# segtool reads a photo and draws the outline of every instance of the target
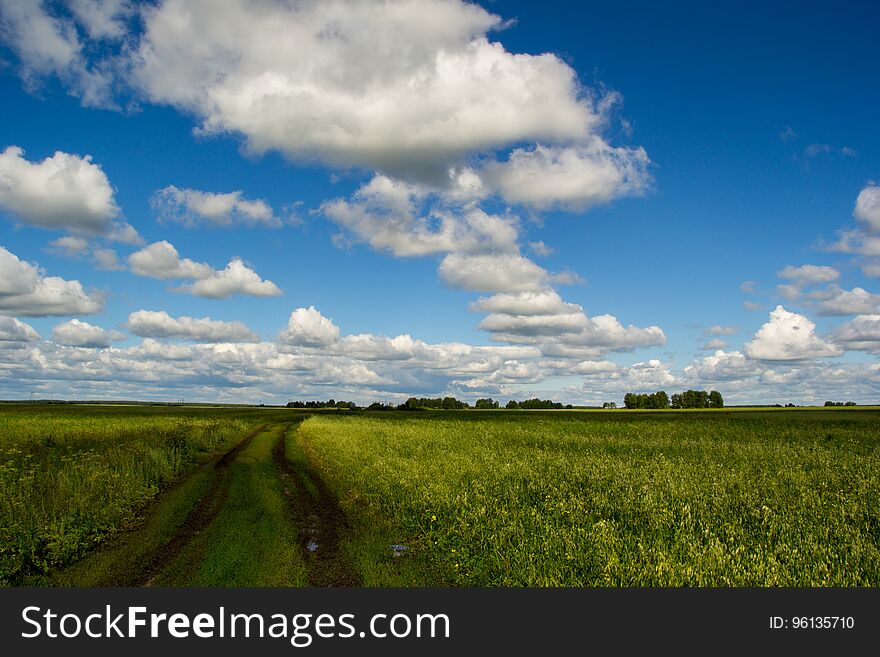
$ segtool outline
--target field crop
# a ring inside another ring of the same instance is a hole
[[[229,444],[257,420],[250,415],[224,413],[213,410],[86,406],[33,406],[24,404],[0,406],[0,584],[19,584],[25,577],[43,573],[76,560],[111,535],[135,522],[141,509],[181,473]]]
[[[301,425],[298,442],[339,497],[355,527],[382,526],[386,543],[406,543],[409,557],[430,565],[418,583],[463,586],[880,586],[880,413],[872,410],[845,411],[723,412],[463,412],[311,417]],[[357,553],[364,539],[353,533],[347,536],[349,553]],[[365,577],[364,584],[383,584]]]

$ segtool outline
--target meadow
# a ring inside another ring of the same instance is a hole
[[[287,409],[2,404],[0,410],[0,584],[74,585],[259,586],[344,585],[381,586],[879,586],[880,576],[880,411],[873,409],[662,411],[534,411],[300,412]]]
[[[302,424],[300,439],[359,527],[384,525],[387,540],[409,545],[413,556],[429,566],[419,583],[464,586],[878,586],[880,577],[880,414],[875,411],[798,411],[744,412],[491,412],[398,414],[386,417],[312,417]],[[348,548],[353,555],[368,550],[371,542],[352,534]]]
[[[25,577],[40,574],[75,561],[114,534],[135,524],[144,508],[171,482],[229,444],[260,419],[251,412],[140,406],[17,405],[0,405],[0,584],[20,584]]]

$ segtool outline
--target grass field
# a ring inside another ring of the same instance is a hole
[[[880,416],[876,411],[827,412],[823,411],[761,412],[462,413],[395,415],[391,417],[314,417],[304,422],[300,435],[351,516],[374,517],[393,526],[397,542],[407,542],[432,568],[427,581],[460,586],[685,586],[856,586],[880,584]],[[351,536],[354,552],[360,539]]]
[[[0,405],[0,582],[7,585],[149,585],[298,586],[303,585],[440,586],[880,586],[880,411],[871,409],[694,411],[324,413],[302,414],[281,408]]]

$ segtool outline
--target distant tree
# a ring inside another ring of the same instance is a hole
[[[519,403],[515,400],[509,400],[504,408],[509,409],[519,409],[520,407]]]
[[[714,408],[723,408],[724,406],[723,398],[720,392],[714,390],[709,393],[708,398],[708,403],[709,407]]]
[[[480,409],[495,409],[499,408],[499,403],[491,398],[485,399],[478,399],[475,403],[475,408]]]
[[[854,402],[852,401],[848,401],[846,402],[845,402],[844,406],[854,406],[858,405]]]
[[[603,403],[603,409],[616,409],[617,407],[616,402],[607,402]]]

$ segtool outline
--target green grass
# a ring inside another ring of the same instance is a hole
[[[733,412],[491,413],[439,413],[312,417],[301,426],[301,438],[357,527],[370,526],[373,518],[385,519],[382,527],[361,537],[351,536],[352,554],[368,554],[372,543],[393,541],[410,545],[413,558],[429,564],[428,583],[468,586],[657,586],[878,586],[880,574],[880,413],[871,410],[766,412],[737,410]]]
[[[120,531],[139,525],[143,512],[157,496],[184,473],[234,443],[259,417],[251,412],[141,407],[64,406],[3,404],[0,408],[0,584],[19,584],[71,564]]]
[[[106,586],[135,586],[142,582],[144,568],[152,562],[170,540],[183,526],[189,514],[201,498],[210,488],[211,468],[200,468],[164,494],[148,509],[144,521],[128,531],[122,532],[103,546],[71,565],[45,575],[30,578],[25,584],[87,587]]]
[[[259,433],[231,464],[228,495],[216,518],[204,532],[188,544],[170,567],[156,578],[155,584],[162,586],[304,586],[308,581],[300,550],[298,532],[291,519],[291,513],[272,461],[272,448],[278,438],[281,425]]]

